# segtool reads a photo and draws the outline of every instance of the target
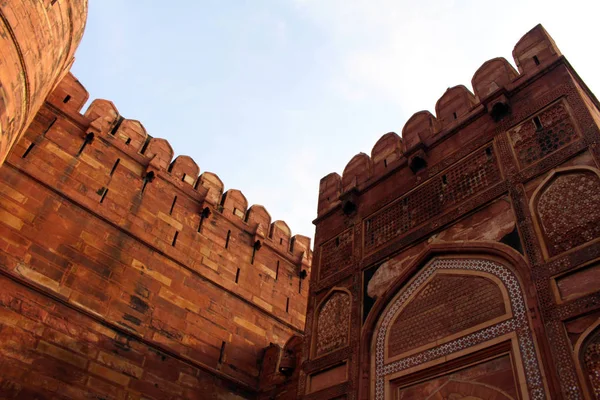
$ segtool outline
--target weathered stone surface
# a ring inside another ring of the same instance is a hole
[[[475,95],[462,85],[448,89],[436,104],[436,116],[425,110],[411,116],[402,131],[402,141],[393,134],[385,134],[374,147],[371,159],[356,155],[347,166],[343,178],[331,173],[321,180],[315,242],[317,259],[311,282],[315,294],[309,298],[306,357],[299,389],[310,399],[435,399],[596,398],[600,392],[600,305],[598,298],[600,235],[598,228],[599,104],[581,82],[545,30],[537,25],[516,44],[513,54],[519,73],[504,59],[497,58],[484,63],[472,78]],[[317,351],[329,344],[329,336],[321,335],[323,317],[337,322],[321,304],[327,295],[346,289],[354,299],[337,314],[352,313],[350,326],[326,324],[336,338],[351,337],[348,343],[341,341],[330,354]]]
[[[61,393],[68,398],[253,399],[260,395],[261,384],[289,397],[296,392],[296,384],[276,370],[268,377],[261,377],[263,350],[271,344],[283,346],[293,337],[295,352],[302,343],[312,257],[309,238],[294,234],[284,221],[272,221],[264,206],[249,207],[241,191],[229,190],[223,196],[223,185],[214,173],[202,173],[191,157],[181,156],[175,159],[168,141],[150,137],[139,122],[122,118],[112,102],[95,100],[84,115],[79,110],[88,97],[84,87],[69,72],[46,98],[54,82],[40,80],[32,110],[34,116],[23,137],[16,141],[0,173],[0,398],[42,398],[48,393]],[[73,58],[62,42],[74,22],[65,15],[85,20],[86,1],[3,2],[1,13],[18,10],[24,24],[26,11],[31,18],[50,12],[48,23],[66,31],[50,40],[48,52]],[[46,59],[30,72],[51,78]],[[0,84],[5,85],[6,70],[1,69]],[[2,135],[2,150],[7,152],[6,139]],[[36,46],[33,31],[28,46]],[[27,125],[27,116],[16,122]],[[11,117],[0,113],[0,121]],[[62,64],[51,71],[61,72]],[[73,37],[73,47],[80,37]]]
[[[506,235],[513,231],[516,225],[515,218],[510,202],[508,198],[503,198],[494,202],[483,210],[469,216],[436,235],[432,236],[432,240],[437,241],[453,241],[470,240],[474,241],[483,240],[499,241]]]
[[[21,138],[29,124],[51,91],[69,71],[73,61],[73,55],[82,37],[87,15],[87,0],[63,0],[59,2],[48,0],[41,1],[11,0],[0,3],[0,87],[0,164],[1,166],[13,145]],[[62,96],[60,100],[69,107],[82,107],[81,92],[73,98]],[[87,91],[83,96],[87,97]]]

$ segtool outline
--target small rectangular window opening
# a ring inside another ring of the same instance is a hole
[[[384,159],[384,167],[387,168],[387,159]]]
[[[254,264],[255,257],[257,249],[255,248],[257,247],[253,247],[253,250],[250,263],[253,264]]]
[[[114,176],[113,175],[116,169],[120,162],[120,159],[117,159],[110,172],[110,176]]]
[[[224,341],[222,341],[218,362],[218,364],[222,364],[224,360],[224,353],[226,342]]]
[[[203,223],[205,218],[204,214],[201,214],[199,223],[197,232],[200,233],[202,228]]]
[[[235,283],[237,284],[239,280],[240,270],[240,268],[237,268],[235,279]]]
[[[286,300],[286,313],[290,312],[289,311],[289,297],[287,297]]]
[[[276,266],[276,273],[275,280],[279,279],[278,278],[280,263],[280,262],[278,259]]]
[[[173,246],[177,245],[176,244],[177,239],[178,237],[178,233],[180,232],[176,231],[173,238],[172,245]]]
[[[456,121],[457,118],[457,113],[455,112],[453,112],[453,116]]]
[[[126,145],[129,145],[131,142],[131,138],[127,138],[127,140],[125,142]]]
[[[35,143],[31,143],[24,153],[23,152],[22,158],[26,158],[27,156],[30,152],[35,146]]]
[[[117,122],[113,127],[111,130],[110,134],[113,135],[117,134],[116,133],[119,129],[124,120],[124,117],[119,117],[118,121]]]
[[[57,117],[54,117],[50,124],[47,127],[42,134],[42,136],[45,136],[47,132],[51,129],[57,120]]]
[[[102,204],[108,192],[108,189],[106,188],[103,193],[100,200],[100,204],[101,202]]]
[[[78,157],[82,154],[85,149],[87,145],[93,142],[95,136],[93,132],[88,132],[85,137],[83,142],[77,154],[77,158]]]
[[[282,245],[283,241],[283,238],[280,238],[279,244]]]
[[[186,176],[185,172],[182,176],[181,181],[185,181]]]
[[[442,175],[442,181],[443,185],[447,185],[448,181],[447,183],[447,175]]]
[[[63,103],[68,103],[70,101],[71,97],[72,96],[68,95],[63,99]]]
[[[229,244],[231,234],[231,230],[228,230],[226,238],[225,248],[227,249]]]
[[[536,130],[540,130],[543,129],[543,126],[539,118],[537,116],[533,118],[533,122],[536,128]]]
[[[200,220],[198,228],[198,232],[201,232],[202,227],[205,220],[206,219],[210,216],[210,210],[207,208],[209,207],[205,207],[201,213]]]
[[[169,215],[172,215],[174,208],[176,204],[177,198],[177,196],[175,196],[172,203],[170,210]]]
[[[533,60],[536,66],[540,65],[540,62],[537,56],[533,56]]]
[[[143,185],[141,191],[142,196],[148,183],[153,181],[155,177],[154,178],[154,173],[153,171],[149,171],[143,178]]]

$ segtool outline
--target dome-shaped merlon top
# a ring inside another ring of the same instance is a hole
[[[390,165],[401,158],[402,154],[402,139],[394,132],[389,132],[381,137],[374,146],[371,153],[371,158],[373,165],[373,175],[379,175],[385,171]]]
[[[251,225],[257,225],[257,233],[259,236],[266,237],[269,233],[271,222],[271,217],[267,210],[266,210],[264,206],[255,204],[250,207],[246,215],[246,222]]]
[[[136,151],[140,153],[144,145],[148,139],[148,135],[146,129],[139,121],[135,120],[127,119],[123,119],[115,132],[114,136]]]
[[[176,158],[171,164],[169,168],[169,172],[178,180],[185,182],[192,186],[193,186],[197,179],[199,174],[200,170],[198,166],[191,157],[182,155]]]
[[[275,245],[281,247],[281,249],[286,251],[289,250],[289,245],[291,238],[291,231],[289,227],[285,222],[281,220],[277,220],[272,223],[270,229],[269,236],[272,240]]]
[[[46,100],[47,101],[59,109],[79,113],[89,97],[89,92],[71,72],[68,72],[48,96]]]
[[[220,202],[222,198],[224,188],[224,184],[217,175],[211,172],[205,172],[200,175],[196,184],[196,189],[200,185],[208,190],[204,200],[216,207]]]
[[[518,73],[510,63],[504,58],[500,57],[486,61],[474,74],[471,82],[476,96],[480,102],[499,89],[504,88],[510,83],[518,77]]]
[[[163,170],[168,170],[169,167],[174,154],[173,150],[171,146],[167,140],[159,138],[151,138],[144,152],[145,156],[150,159],[150,164],[156,168]]]
[[[404,147],[404,151],[408,153],[415,149],[427,139],[433,137],[438,131],[438,122],[434,116],[427,110],[423,110],[412,115],[405,124],[402,131],[402,142]]]
[[[318,215],[320,215],[329,209],[334,202],[338,201],[339,197],[341,193],[341,178],[339,174],[334,172],[329,174],[321,179],[319,187],[318,210]]]
[[[547,65],[561,56],[561,53],[551,37],[546,31],[541,24],[539,24],[523,36],[515,46],[513,52],[513,57],[520,73],[525,74],[537,70],[540,65]]]
[[[226,192],[222,195],[221,205],[224,209],[222,211],[224,215],[231,214],[241,219],[245,219],[246,211],[248,207],[248,202],[246,198],[241,191],[235,189],[231,189]]]
[[[303,252],[307,257],[309,256],[310,252],[310,247],[311,239],[308,237],[303,235],[297,234],[292,237],[292,239],[294,244],[293,251],[294,254],[299,254]]]
[[[345,168],[342,177],[342,191],[345,192],[354,187],[357,187],[369,180],[372,173],[372,162],[369,156],[364,153],[359,153],[352,158]]]
[[[439,121],[442,129],[450,125],[463,116],[469,113],[477,103],[475,96],[463,85],[458,85],[447,90],[437,102],[435,107],[437,120]]]
[[[103,99],[94,99],[84,114],[90,120],[93,127],[97,129],[102,133],[106,134],[110,133],[117,123],[120,117],[119,113],[115,105],[110,101]]]

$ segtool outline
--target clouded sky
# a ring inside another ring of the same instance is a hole
[[[390,131],[401,132],[403,124],[416,111],[431,109],[447,88],[461,83],[469,87],[472,75],[484,61],[502,55],[512,63],[511,50],[522,35],[541,22],[564,54],[593,91],[600,95],[600,53],[596,47],[600,1],[454,0],[89,0],[89,21],[72,70],[94,98],[111,99],[124,117],[140,120],[152,136],[168,139],[177,155],[190,155],[203,171],[217,172],[227,188],[241,189],[251,204],[264,204],[274,220],[284,219],[294,232],[313,237],[319,179],[332,171],[340,173],[355,153],[369,153],[380,136]]]

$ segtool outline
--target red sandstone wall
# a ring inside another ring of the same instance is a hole
[[[0,166],[3,163],[10,149],[22,135],[49,93],[69,70],[72,63],[74,53],[82,37],[87,16],[87,0],[45,0],[41,1],[11,0],[0,3],[0,81]],[[64,96],[61,101],[69,102]]]
[[[311,282],[303,365],[299,392],[304,399],[354,398],[373,399],[381,393],[372,383],[384,375],[392,381],[389,391],[401,387],[401,398],[472,396],[484,398],[501,394],[485,393],[483,386],[516,396],[528,395],[539,398],[586,398],[600,393],[597,374],[600,369],[600,318],[597,286],[600,251],[600,197],[599,104],[540,25],[519,40],[513,53],[518,72],[504,59],[487,60],[472,78],[473,94],[465,86],[450,87],[436,103],[435,115],[425,110],[412,115],[400,135],[387,133],[374,145],[370,156],[361,152],[349,161],[342,175],[332,173],[321,179],[315,245],[315,267]],[[484,315],[500,303],[483,301],[493,290],[478,282],[471,267],[474,259],[503,260],[522,288],[505,295],[513,312],[520,297],[527,305],[521,331],[512,336],[523,345],[522,332],[527,332],[534,341],[524,374],[543,376],[540,380],[520,377],[507,365],[490,367],[486,360],[507,355],[518,364],[521,352],[486,326],[513,316]],[[458,257],[452,271],[471,285],[443,286],[435,275],[418,280],[432,269],[429,264],[446,257]],[[382,342],[375,341],[377,329],[390,314],[399,323]],[[476,331],[488,341],[475,349],[468,346],[467,335]],[[469,365],[468,380],[452,374]],[[422,282],[421,292],[411,292],[412,282]],[[454,296],[463,293],[466,299],[453,306]],[[407,293],[405,303],[393,303],[401,293]],[[345,321],[329,324],[332,317],[342,315]],[[393,348],[403,349],[395,362]],[[470,323],[479,325],[456,333]],[[465,381],[464,385],[453,384],[454,379]],[[415,336],[425,341],[409,343]],[[468,382],[473,377],[487,383]],[[374,370],[374,364],[389,367]],[[447,390],[434,393],[442,385]]]
[[[262,206],[249,207],[242,193],[232,189],[223,195],[223,185],[216,175],[206,172],[199,176],[199,169],[191,158],[180,156],[171,163],[172,151],[166,140],[149,138],[140,122],[121,118],[110,101],[94,101],[84,116],[78,113],[88,94],[70,73],[50,96],[0,171],[0,266],[4,292],[0,335],[5,335],[3,357],[17,372],[3,379],[0,392],[8,398],[34,392],[67,391],[77,397],[88,391],[110,398],[253,398],[258,390],[262,350],[271,343],[283,346],[292,335],[303,333],[309,280],[300,279],[301,270],[310,274],[311,251],[309,238],[293,235],[283,221],[273,221]],[[72,97],[68,103],[62,102],[66,93]]]

